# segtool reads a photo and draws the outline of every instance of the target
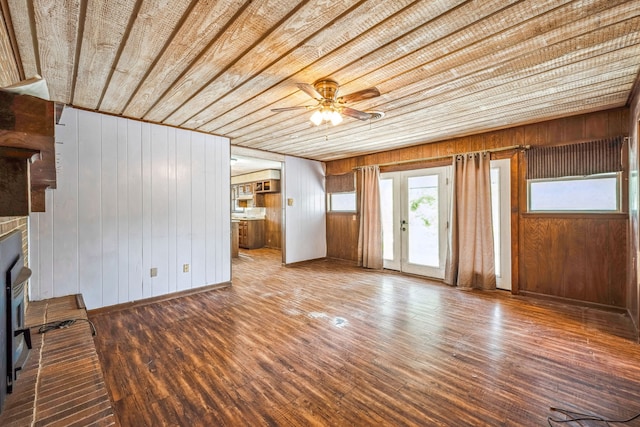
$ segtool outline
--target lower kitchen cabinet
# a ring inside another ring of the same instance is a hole
[[[265,243],[265,220],[240,220],[239,225],[239,247],[247,249],[254,249],[264,247]]]

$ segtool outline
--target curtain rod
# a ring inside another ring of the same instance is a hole
[[[379,167],[397,165],[401,164],[412,163],[444,159],[448,158],[452,158],[459,155],[463,155],[489,152],[489,153],[521,149],[525,150],[530,148],[530,145],[514,145],[505,147],[484,150],[453,154],[430,157],[398,161],[378,164]],[[352,168],[352,170],[358,170],[366,166],[357,166]]]

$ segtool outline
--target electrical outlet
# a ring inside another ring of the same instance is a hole
[[[189,264],[183,264],[183,271],[184,273],[188,273],[189,271]]]
[[[156,277],[158,273],[158,269],[156,268],[151,268],[150,271],[150,276],[152,277]]]

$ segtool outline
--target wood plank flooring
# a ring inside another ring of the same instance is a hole
[[[289,268],[281,267],[279,251],[265,249],[242,252],[233,264],[233,287],[111,313],[89,314],[99,331],[95,341],[117,417],[122,426],[163,425],[200,426],[347,426],[399,426],[430,425],[453,426],[547,426],[547,417],[565,418],[549,407],[594,413],[607,418],[624,419],[640,412],[640,346],[632,340],[632,323],[623,314],[516,297],[502,291],[480,292],[462,291],[419,278],[367,271],[337,261],[321,260]]]

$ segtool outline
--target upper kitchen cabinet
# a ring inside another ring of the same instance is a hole
[[[280,180],[271,179],[270,180],[260,181],[254,183],[254,190],[256,194],[265,193],[276,193],[280,192]]]

